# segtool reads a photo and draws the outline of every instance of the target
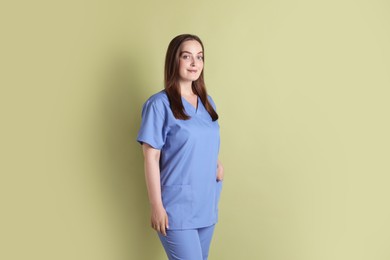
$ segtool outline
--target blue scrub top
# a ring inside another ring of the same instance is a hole
[[[160,169],[161,191],[163,206],[167,212],[170,230],[199,228],[215,224],[218,220],[218,204],[223,181],[216,181],[217,164],[220,142],[219,126],[218,121],[213,121],[198,96],[198,107],[196,108],[182,97],[182,102],[186,112],[191,118],[187,120],[176,119],[172,113],[166,92],[162,90],[149,98],[144,104],[142,110],[142,121],[137,140],[140,144],[147,143],[154,148],[160,150]],[[210,96],[207,97],[215,110],[215,104]]]

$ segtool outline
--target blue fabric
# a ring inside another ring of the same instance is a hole
[[[158,235],[162,244],[167,255],[169,260],[207,260],[208,258],[210,245],[212,240],[213,232],[214,234],[215,225],[211,226],[197,229],[175,230],[167,230],[167,236],[163,236],[160,232]]]
[[[170,230],[179,229],[191,229],[209,226],[218,222],[218,204],[223,181],[216,181],[217,162],[220,145],[219,121],[213,121],[199,98],[197,109],[182,97],[182,102],[186,113],[192,117],[188,120],[179,120],[175,118],[171,110],[168,98],[164,90],[151,96],[144,104],[142,110],[142,121],[137,140],[140,144],[147,143],[156,149],[161,150],[160,157],[161,191],[163,204],[168,214],[169,226]],[[207,97],[215,110],[215,104],[210,96]]]

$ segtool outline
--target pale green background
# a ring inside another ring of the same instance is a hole
[[[218,106],[222,137],[221,158],[225,166],[226,176],[220,206],[220,218],[211,247],[210,260],[390,260],[390,170],[389,105],[390,67],[390,5],[388,1],[371,0],[291,1],[286,0],[264,1],[197,1],[179,0],[157,1],[2,1],[0,7],[1,51],[1,169],[0,260],[145,260],[166,259],[157,236],[149,225],[149,211],[140,146],[135,141],[140,122],[141,106],[148,96],[162,89],[164,55],[169,41],[179,33],[195,33],[203,39],[206,49],[205,79],[208,89]]]

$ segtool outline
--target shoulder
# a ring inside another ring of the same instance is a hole
[[[146,115],[151,113],[155,113],[159,114],[164,117],[170,107],[168,97],[164,89],[152,95],[147,99],[143,105],[142,110],[142,114]]]
[[[162,90],[150,96],[145,103],[150,103],[161,104],[169,102],[168,97],[165,91],[166,90]]]
[[[158,109],[164,109],[164,107],[168,106],[169,108],[169,100],[165,90],[162,90],[152,95],[145,101],[144,106],[152,106],[157,108]]]

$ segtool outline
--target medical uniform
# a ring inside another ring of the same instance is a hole
[[[198,96],[198,108],[193,107],[188,101],[182,98],[182,102],[186,112],[191,118],[187,120],[180,120],[175,118],[171,110],[167,94],[163,89],[149,98],[144,104],[142,110],[142,123],[136,140],[141,143],[147,143],[154,148],[160,150],[160,174],[162,203],[168,215],[169,227],[167,237],[170,231],[177,232],[196,229],[209,230],[210,236],[218,219],[218,204],[222,187],[222,181],[216,181],[217,164],[220,142],[219,126],[218,121],[214,122]],[[215,110],[215,104],[210,96],[208,96],[209,101]],[[180,259],[170,255],[170,259]],[[159,239],[165,239],[161,235]],[[190,258],[198,260],[200,258]],[[162,240],[165,249],[167,250]]]

